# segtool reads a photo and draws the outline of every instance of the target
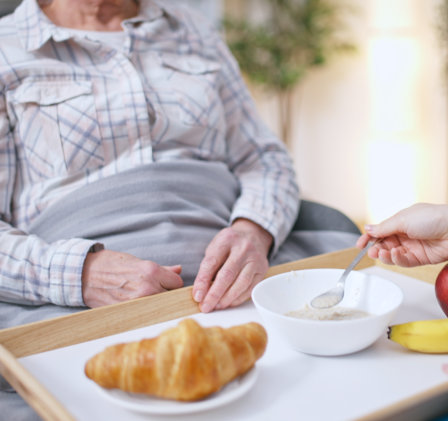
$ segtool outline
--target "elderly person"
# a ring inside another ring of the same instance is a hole
[[[201,18],[166,2],[145,0],[24,0],[14,13],[0,21],[0,188],[1,197],[0,299],[5,302],[94,307],[194,284],[193,293],[203,312],[240,304],[249,297],[252,287],[262,279],[268,267],[268,255],[275,256],[290,231],[297,214],[299,199],[292,163],[282,143],[268,131],[259,118],[235,62],[222,40]]]
[[[253,286],[262,279],[268,267],[268,255],[275,260],[296,218],[299,201],[292,163],[282,143],[261,123],[235,62],[222,40],[200,17],[166,2],[146,0],[24,0],[14,13],[0,21],[0,190],[1,194],[0,299],[5,302],[67,306],[101,306],[194,283],[193,294],[204,312],[236,305],[247,299]],[[316,253],[311,244],[305,254]],[[348,245],[343,241],[332,248]]]
[[[98,306],[173,289],[194,281],[194,296],[204,311],[236,305],[249,297],[251,287],[262,278],[268,267],[267,252],[275,253],[292,226],[299,205],[291,162],[281,143],[260,123],[234,62],[222,41],[197,17],[161,2],[124,0],[64,0],[42,1],[25,0],[11,17],[3,20],[1,27],[0,165],[1,211],[1,260],[0,299],[20,303],[52,303],[63,306]]]

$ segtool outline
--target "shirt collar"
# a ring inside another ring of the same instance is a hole
[[[165,12],[164,7],[158,4],[158,2],[153,0],[140,0],[140,11],[139,15],[133,18],[124,21],[124,25],[129,23],[134,24],[143,22],[148,21],[152,21],[160,18],[164,16]]]
[[[24,47],[28,51],[34,51],[41,47],[51,38],[58,42],[71,38],[70,32],[62,28],[55,25],[41,10],[36,0],[24,0],[16,9],[14,13],[14,18],[21,41]],[[163,7],[153,0],[140,0],[140,14],[133,18],[123,21],[123,27],[133,26],[146,21],[152,21],[160,18],[164,16],[165,12]]]

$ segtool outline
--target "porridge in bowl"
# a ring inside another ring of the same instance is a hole
[[[301,319],[318,320],[350,320],[357,319],[369,316],[370,314],[367,312],[359,309],[346,307],[337,307],[326,309],[315,309],[307,305],[299,310],[289,311],[285,315]]]

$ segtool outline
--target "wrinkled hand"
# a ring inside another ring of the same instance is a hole
[[[82,277],[82,291],[84,302],[88,307],[97,307],[150,295],[178,288],[183,286],[183,282],[180,276],[181,266],[161,266],[151,261],[143,260],[129,254],[107,250],[103,250],[95,253],[88,253],[84,263]]]
[[[383,239],[370,248],[368,254],[371,258],[378,259],[386,264],[393,264],[405,267],[411,267],[420,265],[441,263],[448,260],[448,206],[419,203],[401,211],[377,225],[366,225],[366,233],[357,240],[357,247],[363,248],[371,238]]]
[[[239,305],[248,299],[254,286],[262,280],[269,266],[267,256],[273,240],[271,235],[257,224],[245,219],[238,219],[229,227],[222,230],[216,235],[207,248],[193,286],[193,298],[199,303],[202,312],[207,312],[217,309],[222,309]]]

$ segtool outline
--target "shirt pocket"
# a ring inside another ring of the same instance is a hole
[[[49,177],[63,173],[70,174],[89,169],[96,168],[104,163],[102,145],[93,94],[92,85],[89,81],[72,82],[48,81],[32,81],[21,85],[14,91],[10,92],[10,100],[14,105],[19,142],[31,173],[38,177]]]
[[[221,67],[219,63],[196,55],[183,56],[164,54],[161,59],[164,76],[159,94],[161,106],[168,116],[177,118],[187,125],[209,127],[217,129],[223,129],[223,110],[219,93],[219,74]]]

